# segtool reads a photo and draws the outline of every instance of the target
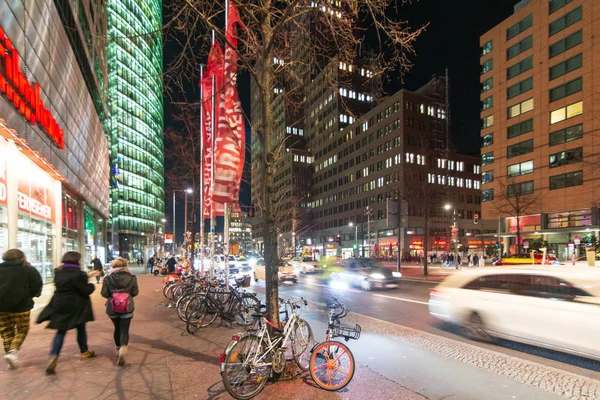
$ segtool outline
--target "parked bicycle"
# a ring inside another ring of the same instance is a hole
[[[221,373],[224,385],[228,393],[236,399],[244,400],[252,398],[259,394],[273,374],[283,372],[286,364],[286,354],[290,344],[292,357],[300,369],[307,370],[309,366],[305,358],[313,339],[312,329],[308,323],[299,317],[296,311],[303,305],[307,305],[306,300],[302,299],[298,302],[286,299],[282,303],[291,310],[282,327],[274,324],[261,314],[254,314],[261,319],[258,331],[249,331],[243,334],[235,335],[221,356]],[[273,330],[273,335],[269,332],[269,327]]]
[[[323,389],[330,391],[336,391],[341,389],[348,385],[352,379],[355,371],[355,361],[352,353],[348,347],[343,343],[332,339],[339,337],[343,337],[346,342],[350,340],[359,340],[361,332],[361,327],[357,324],[353,327],[347,327],[341,326],[341,320],[347,316],[349,311],[344,304],[340,302],[338,298],[334,296],[333,301],[329,306],[330,311],[328,325],[325,342],[318,344],[313,348],[309,363],[310,373],[313,380],[317,385]]]

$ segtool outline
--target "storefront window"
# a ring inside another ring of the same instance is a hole
[[[548,228],[554,229],[559,228],[578,227],[591,226],[592,222],[592,216],[590,210],[584,210],[580,211],[576,211],[560,213],[549,214],[547,215],[548,221]]]
[[[24,252],[28,260],[38,271],[42,277],[44,283],[53,282],[53,269],[54,265],[53,254],[53,249],[55,245],[55,234],[53,224],[24,213],[19,213],[18,218],[17,247]]]

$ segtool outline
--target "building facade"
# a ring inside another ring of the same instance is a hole
[[[598,158],[600,101],[598,97],[600,74],[600,46],[594,39],[600,32],[600,3],[593,0],[533,0],[517,3],[514,14],[481,36],[482,131],[482,211],[485,218],[497,217],[505,252],[514,253],[527,242],[536,239],[547,240],[551,251],[562,260],[571,258],[575,236],[598,236],[599,218],[597,198],[600,194],[600,180]],[[518,247],[516,230],[523,233]]]
[[[77,251],[83,254],[83,262],[88,264],[96,253],[104,262],[106,246],[105,228],[109,210],[109,185],[108,143],[102,122],[107,110],[104,95],[106,84],[106,52],[104,42],[106,35],[106,10],[103,2],[81,1],[77,2],[41,0],[34,3],[0,1],[0,252],[10,248],[19,248],[25,252],[30,263],[39,270],[45,282],[52,281],[53,271],[65,251]]]
[[[447,130],[448,105],[445,99],[444,80],[434,80],[416,92],[402,90],[383,100],[369,112],[354,120],[341,130],[321,139],[320,149],[314,161],[314,172],[309,206],[315,227],[299,245],[313,245],[315,253],[327,256],[348,257],[354,255],[396,258],[399,239],[404,258],[417,257],[426,253],[452,251],[450,226],[453,222],[453,212],[445,210],[446,203],[456,210],[459,240],[456,247],[461,253],[469,249],[481,251],[478,235],[491,232],[494,228],[481,222],[475,226],[474,218],[481,210],[479,157],[461,155],[449,150]],[[386,199],[399,199],[406,202],[406,213],[399,236],[397,226],[386,226]]]
[[[157,234],[162,227],[161,220],[164,216],[164,163],[162,77],[162,2],[155,0],[145,0],[127,1],[115,0],[108,3],[109,28],[108,59],[110,120],[111,216],[109,227],[111,231],[112,255],[135,259],[139,258],[148,246],[156,247]]]
[[[253,251],[252,232],[252,226],[247,212],[232,212],[230,217],[229,236],[229,242],[233,253],[240,254]]]

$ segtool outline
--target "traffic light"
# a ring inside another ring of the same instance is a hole
[[[479,220],[479,214],[475,213],[477,214],[474,214],[474,224],[478,224]]]

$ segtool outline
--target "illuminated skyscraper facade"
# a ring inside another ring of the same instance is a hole
[[[162,2],[158,0],[110,0],[108,4],[109,14],[109,85],[110,133],[111,191],[111,231],[113,255],[119,255],[134,259],[151,252],[150,246],[155,245],[162,228],[161,220],[164,216],[164,186],[162,68]]]

